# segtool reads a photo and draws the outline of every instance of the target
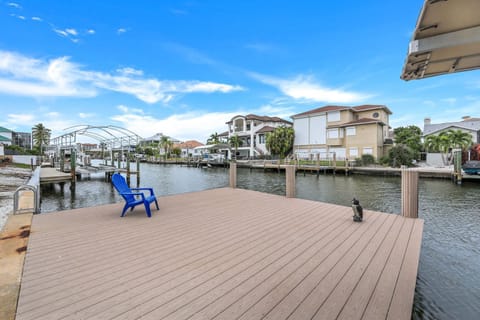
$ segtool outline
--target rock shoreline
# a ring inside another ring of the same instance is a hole
[[[6,222],[8,215],[12,213],[13,209],[13,197],[16,189],[21,185],[27,182],[33,172],[29,169],[18,168],[13,166],[6,166],[4,167],[0,167],[0,230],[2,230]]]

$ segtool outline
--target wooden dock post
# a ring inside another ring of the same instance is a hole
[[[140,183],[140,161],[138,157],[136,159],[136,173],[137,187],[139,187]]]
[[[285,165],[286,179],[286,197],[289,198],[295,198],[296,194],[295,193],[296,189],[295,176],[295,166],[293,165],[287,165],[286,167]]]
[[[127,152],[126,163],[126,180],[128,185],[130,186],[130,179],[131,175],[130,168],[130,160],[129,155]]]
[[[237,169],[237,165],[236,162],[230,162],[230,188],[236,188]]]
[[[402,216],[412,218],[418,218],[418,184],[419,172],[411,169],[407,169],[406,167],[402,167],[401,174],[401,212]]]
[[[76,150],[74,149],[71,150],[70,162],[70,166],[71,182],[70,188],[71,190],[75,190],[76,184]]]
[[[60,160],[59,158],[60,166],[60,170],[61,172],[65,172],[65,151],[66,150],[62,149],[60,151]]]
[[[456,182],[456,184],[461,185],[462,183],[462,164],[461,166],[462,160],[462,153],[461,151],[458,151],[454,152],[454,182]]]
[[[333,166],[333,175],[337,174],[336,173],[336,154],[334,151],[333,156],[332,164]]]

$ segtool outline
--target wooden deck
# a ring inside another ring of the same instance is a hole
[[[65,173],[60,171],[55,168],[43,167],[40,172],[40,183],[43,184],[51,183],[68,182],[72,180],[71,176],[69,173]]]
[[[65,211],[34,216],[17,310],[17,319],[289,319],[410,319],[423,229],[423,220],[403,218],[397,215],[366,211],[364,223],[353,223],[351,208],[305,200],[296,199],[239,189],[224,188],[159,198],[160,211],[153,210],[151,219],[147,218],[141,207],[120,218],[121,204]]]

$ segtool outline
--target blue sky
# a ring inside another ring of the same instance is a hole
[[[410,40],[423,0],[379,1],[240,1],[115,1],[0,1],[0,125],[16,131],[30,131],[32,126],[40,122],[53,131],[53,137],[64,133],[63,129],[79,124],[123,126],[146,138],[158,132],[183,140],[194,139],[204,142],[211,133],[227,131],[225,123],[235,115],[252,113],[260,115],[277,116],[290,120],[291,115],[326,105],[342,105],[379,104],[386,105],[394,112],[389,123],[393,127],[412,125],[423,126],[423,117],[432,117],[432,123],[460,120],[463,115],[480,116],[480,72],[474,71],[406,82],[399,79]]]

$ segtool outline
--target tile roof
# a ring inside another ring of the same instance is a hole
[[[263,127],[257,131],[255,132],[258,133],[264,133],[271,132],[276,128],[269,126],[265,126]]]
[[[362,118],[360,119],[341,124],[328,126],[328,128],[337,128],[350,126],[359,125],[369,124],[376,123],[381,125],[385,125],[385,123],[377,119],[366,118]]]
[[[344,110],[350,109],[350,107],[344,106],[325,106],[304,112],[291,116],[291,118],[313,114],[331,111]]]
[[[241,115],[238,115],[232,118],[230,121],[226,122],[228,125],[228,123],[232,123],[234,118],[240,117],[244,117],[247,120],[256,120],[266,122],[279,122],[291,124],[293,123],[291,122],[278,117],[261,116],[253,114],[249,114],[245,116]]]
[[[181,148],[194,148],[199,146],[203,146],[204,144],[198,141],[194,140],[189,140],[175,145],[176,147]]]
[[[314,114],[332,111],[349,110],[356,112],[371,110],[373,110],[384,109],[388,114],[392,114],[391,110],[387,107],[384,105],[362,105],[358,106],[351,107],[345,106],[325,106],[311,110],[291,116],[291,118],[299,117]]]
[[[424,126],[423,135],[425,136],[431,134],[450,128],[456,128],[474,131],[480,131],[480,120],[472,120],[468,119],[467,121],[452,122],[436,124],[425,124]]]
[[[358,106],[352,107],[353,110],[358,111],[375,110],[380,109],[384,109],[387,113],[392,114],[391,110],[387,107],[384,105],[362,105]]]

